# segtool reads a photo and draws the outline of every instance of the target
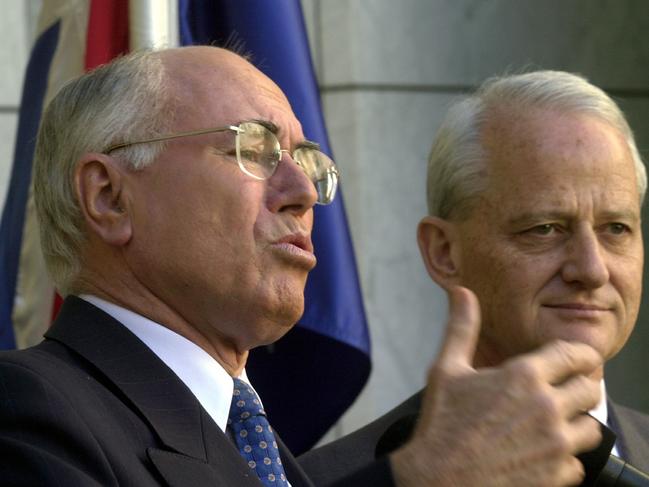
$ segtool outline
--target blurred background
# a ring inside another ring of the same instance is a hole
[[[423,386],[427,369],[435,355],[446,317],[446,298],[428,277],[421,262],[415,239],[416,224],[426,212],[425,195],[426,159],[433,135],[450,102],[471,90],[488,76],[526,69],[557,69],[580,73],[615,97],[627,115],[644,159],[649,158],[649,2],[643,0],[349,0],[301,0],[333,153],[342,174],[342,189],[357,260],[372,343],[372,371],[368,384],[352,407],[325,437],[324,442],[353,430],[390,409]],[[5,41],[0,45],[0,175],[0,201],[4,201],[13,156],[15,132],[25,67],[34,38],[41,0],[0,0],[0,27]],[[649,412],[649,389],[646,378],[649,367],[649,297],[648,292],[634,334],[622,353],[607,365],[607,391],[617,402]]]

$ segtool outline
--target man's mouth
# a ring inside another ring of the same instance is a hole
[[[310,237],[303,234],[296,233],[283,237],[276,242],[276,245],[287,244],[294,246],[304,251],[308,252],[313,253],[313,246]]]
[[[316,265],[316,258],[313,252],[313,246],[310,238],[306,235],[298,233],[294,233],[283,237],[272,244],[273,248],[291,260],[306,268],[311,269]]]
[[[575,319],[599,319],[604,314],[612,311],[612,307],[598,303],[575,302],[561,302],[557,303],[545,304],[543,307],[550,309],[563,316]]]

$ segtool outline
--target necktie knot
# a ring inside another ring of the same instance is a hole
[[[228,424],[245,421],[252,417],[265,416],[266,414],[258,397],[252,387],[240,379],[234,378],[234,384],[233,397],[230,409]]]

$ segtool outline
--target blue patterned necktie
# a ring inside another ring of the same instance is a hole
[[[240,453],[246,461],[251,469],[255,471],[261,481],[265,486],[282,487],[287,487],[288,484],[279,454],[278,446],[272,429],[268,421],[264,410],[254,390],[247,383],[234,377],[234,389],[228,422],[228,426],[232,429]]]

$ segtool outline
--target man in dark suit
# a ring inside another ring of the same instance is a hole
[[[276,341],[297,321],[302,311],[305,277],[315,264],[310,237],[314,204],[332,201],[338,174],[332,161],[306,139],[286,99],[277,86],[243,58],[214,47],[193,47],[130,55],[71,82],[56,96],[45,112],[37,142],[34,191],[45,260],[65,303],[43,342],[29,350],[0,353],[0,483],[4,486],[205,486],[314,485],[272,430],[244,372],[249,349]],[[569,485],[584,475],[574,455],[593,447],[600,439],[595,422],[576,414],[598,403],[599,383],[586,378],[601,365],[601,356],[589,345],[559,341],[533,351],[501,367],[479,372],[470,365],[478,329],[478,304],[466,289],[452,288],[448,335],[430,374],[430,399],[424,400],[419,423],[411,441],[382,459],[358,463],[337,478],[342,485],[366,486],[483,485],[518,486],[532,476],[544,485]],[[331,464],[331,471],[348,467]]]
[[[474,292],[480,302],[481,331],[472,365],[481,368],[498,367],[555,339],[588,343],[608,361],[624,346],[636,322],[641,296],[643,249],[640,215],[647,184],[646,173],[629,126],[617,105],[601,90],[580,77],[564,72],[542,71],[490,79],[473,95],[450,108],[435,138],[428,165],[428,214],[418,226],[418,243],[430,277],[445,290],[462,285]],[[397,447],[408,438],[422,401],[418,394],[397,409],[341,441],[304,455],[302,463],[321,484],[334,480],[323,466],[326,461],[367,463]],[[649,417],[606,400],[602,365],[590,375],[601,384],[602,399],[590,413],[618,434],[613,453],[649,473]]]

